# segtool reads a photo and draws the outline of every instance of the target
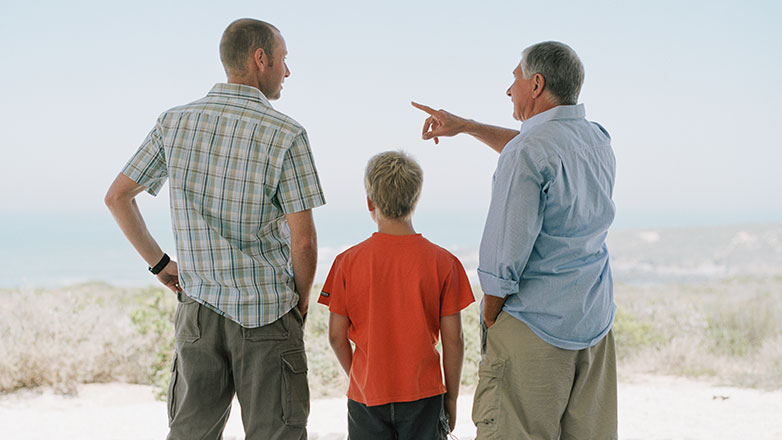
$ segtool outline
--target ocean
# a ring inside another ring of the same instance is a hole
[[[4,215],[0,232],[0,288],[40,288],[59,287],[87,282],[100,281],[119,286],[142,286],[156,283],[156,279],[146,270],[147,265],[137,254],[107,212],[94,214]],[[610,231],[608,242],[615,282],[635,285],[698,282],[710,279],[754,275],[782,275],[782,224],[756,224],[679,228],[614,229]],[[448,249],[460,259],[473,282],[477,283],[478,248],[484,220],[480,214],[443,217],[425,212],[415,216],[416,229],[432,241]],[[343,216],[319,216],[316,211],[319,245],[319,262],[315,282],[322,284],[336,255],[372,234],[375,226],[365,212],[349,213]],[[173,256],[174,247],[167,212],[144,213],[148,227],[163,249]]]

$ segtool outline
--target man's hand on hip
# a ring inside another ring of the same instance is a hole
[[[495,322],[504,305],[506,298],[504,297],[500,297],[487,294],[484,294],[483,308],[483,312],[482,316],[487,328],[491,327]]]
[[[174,293],[177,293],[181,291],[178,278],[178,266],[176,262],[171,260],[157,275],[158,280]]]

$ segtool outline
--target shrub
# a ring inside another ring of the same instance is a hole
[[[780,330],[775,316],[775,308],[768,295],[760,295],[743,300],[739,303],[732,301],[725,303],[716,303],[712,305],[708,318],[708,326],[711,349],[717,354],[742,357],[757,352],[763,344],[765,340],[773,337]]]
[[[624,359],[632,356],[638,353],[642,349],[652,345],[662,343],[664,339],[654,328],[650,323],[639,320],[633,314],[621,307],[617,307],[614,319],[613,328],[618,359]]]
[[[148,288],[141,297],[139,306],[130,313],[130,320],[138,333],[149,349],[146,353],[144,361],[146,372],[146,382],[154,385],[156,397],[161,400],[165,400],[170,380],[170,367],[172,362],[174,349],[174,320],[177,304],[176,297],[169,291],[162,288]]]
[[[147,349],[136,335],[128,317],[127,291],[102,284],[88,284],[69,288],[52,290],[27,290],[0,291],[0,299],[3,303],[0,313],[0,332],[3,336],[0,342],[0,392],[9,392],[17,389],[49,386],[61,393],[74,393],[78,383],[118,381],[137,383],[145,382],[143,353]]]

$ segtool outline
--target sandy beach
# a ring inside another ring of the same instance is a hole
[[[754,439],[782,439],[782,393],[722,386],[712,382],[665,376],[639,375],[623,379],[619,388],[619,430],[621,439],[632,440]],[[20,391],[0,397],[0,439],[126,439],[130,440],[163,439],[167,432],[165,403],[153,399],[152,387],[117,383],[80,385],[76,396],[57,395],[47,390]],[[340,440],[346,438],[345,398],[313,399],[308,428],[310,440]],[[464,394],[460,399],[457,427],[454,433],[459,440],[475,439],[475,430],[470,420],[472,394]],[[237,404],[234,407],[225,432],[225,440],[240,440],[244,438]]]

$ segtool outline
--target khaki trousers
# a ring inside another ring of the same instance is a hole
[[[484,330],[485,348],[479,370],[479,383],[475,393],[472,417],[477,429],[477,440],[577,440],[617,440],[617,382],[613,332],[611,331],[595,346],[580,350],[564,350],[545,343],[523,323],[503,311],[493,326]]]
[[[235,393],[240,404],[246,440],[307,439],[306,424],[309,411],[309,390],[307,380],[307,364],[303,341],[303,320],[296,307],[275,322],[258,328],[245,328],[181,294],[175,318],[175,352],[168,395],[169,427],[168,440],[220,439],[229,415],[232,400]]]

